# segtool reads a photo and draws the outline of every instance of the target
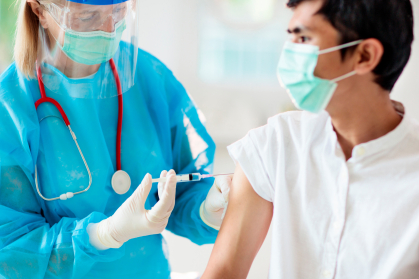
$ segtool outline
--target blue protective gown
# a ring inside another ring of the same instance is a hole
[[[151,55],[140,50],[138,54],[135,83],[123,96],[124,106],[122,137],[122,169],[129,173],[132,181],[131,189],[124,196],[114,193],[110,181],[116,169],[116,132],[118,113],[118,99],[113,93],[100,99],[94,97],[97,91],[95,77],[79,80],[70,80],[62,75],[54,90],[46,89],[46,94],[59,102],[67,115],[92,173],[93,181],[90,190],[69,200],[46,202],[37,194],[34,182],[34,168],[37,163],[40,189],[44,197],[56,197],[65,192],[74,192],[84,189],[88,184],[88,174],[74,142],[57,109],[52,104],[42,104],[36,111],[34,104],[40,97],[38,81],[26,79],[13,63],[0,78],[0,277],[19,278],[170,278],[170,268],[165,241],[160,234],[136,238],[125,243],[121,248],[99,251],[90,245],[86,228],[91,223],[97,223],[111,215],[131,195],[147,173],[151,173],[153,177],[159,177],[161,170],[173,169],[178,173],[212,173],[215,145],[205,128],[200,113],[183,87],[163,64]],[[199,208],[214,181],[209,179],[198,183],[181,183],[177,184],[176,205],[168,223],[167,229],[198,244],[214,243],[217,232],[203,223],[199,216]],[[158,201],[157,184],[154,183],[145,208],[150,208]],[[107,89],[116,91],[114,76],[110,74]],[[111,73],[108,63],[103,63],[99,70]],[[56,70],[52,69],[57,77],[61,74]]]

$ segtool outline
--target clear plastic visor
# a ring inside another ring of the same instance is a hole
[[[38,36],[38,54],[37,63],[40,67],[47,94],[65,94],[77,98],[105,98],[117,96],[119,91],[125,93],[134,85],[135,80],[138,46],[138,9],[137,0],[115,0],[115,4],[99,5],[84,4],[62,0],[40,0],[40,24]],[[118,89],[117,76],[120,80],[121,90]],[[112,3],[113,0],[105,0]]]
[[[109,32],[114,32],[114,25],[123,20],[132,8],[133,2],[129,1],[113,5],[106,5],[102,6],[96,5],[91,5],[69,2],[65,5],[47,1],[40,1],[40,2],[55,20],[56,22],[60,24],[63,29],[69,29],[80,32],[102,31]]]

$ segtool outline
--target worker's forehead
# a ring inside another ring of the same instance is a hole
[[[59,1],[64,1],[68,3],[81,4],[87,5],[104,6],[114,5],[116,4],[125,3],[131,1],[137,1],[135,0],[61,0]]]
[[[78,13],[86,12],[84,13],[93,12],[104,12],[108,11],[111,12],[115,9],[126,7],[128,5],[127,2],[114,4],[110,5],[95,5],[83,4],[72,2],[68,2],[67,1],[66,6],[71,12],[80,12]]]

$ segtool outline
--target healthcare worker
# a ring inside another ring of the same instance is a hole
[[[211,173],[215,147],[203,124],[202,115],[182,86],[162,63],[137,47],[139,5],[137,0],[22,0],[17,27],[15,54],[16,63],[12,64],[0,78],[0,278],[170,278],[170,269],[166,245],[161,233],[165,228],[198,244],[214,243],[228,196],[230,178],[176,185],[175,173]],[[168,183],[152,184],[151,180],[169,169],[161,174],[168,177]]]

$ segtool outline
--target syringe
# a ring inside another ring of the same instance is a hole
[[[202,179],[214,177],[219,176],[224,176],[233,175],[231,174],[220,174],[216,175],[206,174],[194,173],[190,173],[192,174],[181,174],[176,176],[177,180],[177,182],[188,182],[199,181]],[[152,183],[165,182],[167,181],[167,177],[162,177],[164,178],[160,178],[152,179]]]

